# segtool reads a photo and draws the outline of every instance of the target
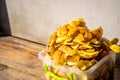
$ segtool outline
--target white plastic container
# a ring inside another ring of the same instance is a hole
[[[98,62],[90,68],[88,70],[84,71],[79,70],[78,68],[74,68],[67,66],[58,66],[54,65],[52,60],[49,59],[49,57],[44,57],[44,50],[40,52],[39,51],[38,57],[44,64],[44,69],[46,77],[47,80],[113,80],[114,74],[114,69],[115,57],[115,53],[111,52],[109,52],[109,54],[104,57]],[[59,74],[61,75],[58,75]]]

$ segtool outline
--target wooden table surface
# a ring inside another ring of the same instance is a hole
[[[0,37],[0,80],[44,80],[44,74],[42,66],[42,62],[37,58],[38,51],[39,53],[43,48],[44,50],[44,46],[24,40],[17,38],[9,36],[7,37]]]

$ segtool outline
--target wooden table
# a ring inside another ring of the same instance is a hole
[[[0,37],[0,80],[43,80],[45,79],[43,70],[42,66],[42,62],[37,58],[38,51],[39,52],[44,49],[44,46],[32,42],[17,38],[9,36],[7,37]],[[114,80],[120,80],[120,66],[116,66],[115,68],[115,72],[114,76],[115,76]]]
[[[45,47],[39,44],[33,43],[29,41],[24,40],[17,38],[9,36],[7,37],[0,37],[0,80],[44,80],[44,75],[42,67],[42,63],[37,57],[38,52],[39,52]]]

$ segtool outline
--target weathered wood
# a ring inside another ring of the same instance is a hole
[[[11,68],[5,65],[0,64],[0,80],[44,80],[40,78],[38,78],[35,76],[28,74],[25,73]]]
[[[7,36],[9,37],[0,37],[0,42],[2,42],[8,45],[17,46],[15,45],[20,46],[21,46],[34,50],[38,51],[44,48],[43,47],[43,46],[39,44],[34,44],[36,43],[31,42],[21,39],[13,37]]]
[[[44,79],[44,73],[42,67],[42,63],[37,57],[38,52],[42,50],[43,48],[44,50],[44,47],[38,44],[33,43],[28,41],[23,40],[12,37],[0,37],[0,64],[3,65],[7,66],[7,69],[0,71],[0,80],[39,80]]]

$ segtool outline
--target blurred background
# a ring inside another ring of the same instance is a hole
[[[55,31],[56,31],[57,27],[67,23],[71,20],[79,18],[84,18],[89,29],[98,28],[96,27],[102,26],[104,30],[104,34],[103,36],[109,39],[116,37],[120,39],[120,4],[120,0],[0,0],[1,2],[6,3],[6,7],[2,8],[1,7],[2,13],[0,15],[5,16],[5,18],[0,16],[2,24],[3,27],[4,25],[4,28],[7,26],[7,29],[3,29],[1,26],[0,30],[12,35],[15,36],[25,39],[40,43],[45,44],[46,44],[48,40],[50,35]],[[5,11],[2,11],[6,9],[7,14],[5,14]],[[8,17],[6,17],[7,15],[8,13]],[[5,21],[2,20],[6,19],[5,20]]]

